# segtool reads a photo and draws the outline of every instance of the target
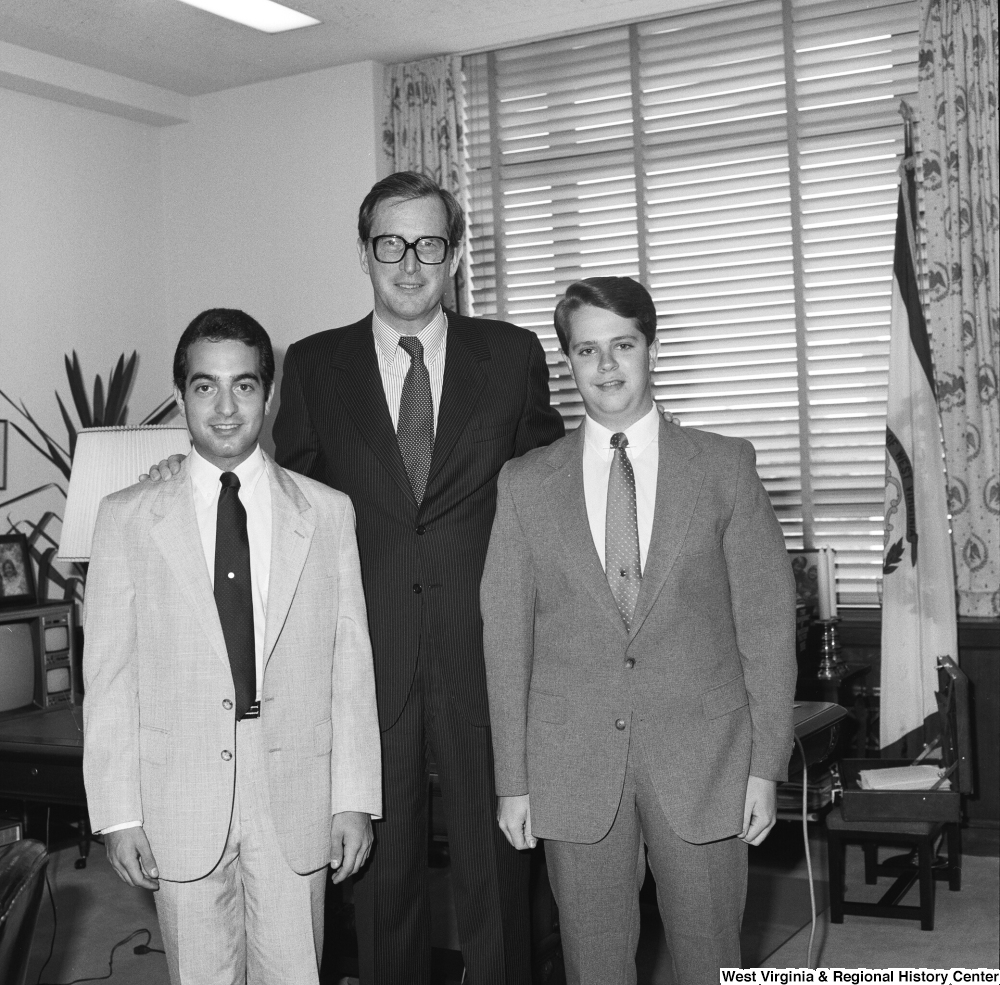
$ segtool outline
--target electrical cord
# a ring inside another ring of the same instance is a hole
[[[150,931],[146,928],[140,928],[118,942],[113,946],[109,955],[109,969],[108,974],[102,976],[79,978],[67,983],[43,983],[41,979],[46,968],[52,959],[58,926],[57,919],[57,909],[49,876],[47,871],[44,878],[49,897],[52,911],[53,927],[48,955],[40,969],[36,981],[36,985],[76,985],[80,983],[102,981],[112,977],[114,956],[117,949],[141,934],[147,935],[145,943],[137,945],[133,948],[133,953],[140,955],[151,953],[165,953],[163,949],[155,948],[150,946],[152,936]],[[48,821],[47,829],[46,844],[48,841]]]
[[[811,909],[811,919],[809,940],[807,948],[806,967],[810,969],[814,967],[812,953],[817,921],[817,914],[814,881],[808,832],[807,808],[808,804],[808,763],[803,745],[799,737],[794,735],[795,742],[798,747],[803,766],[801,811],[803,838],[807,868]]]
[[[151,933],[147,928],[141,928],[134,931],[129,935],[116,943],[112,948],[109,957],[109,969],[107,975],[79,978],[75,979],[67,983],[43,983],[39,982],[35,985],[77,985],[81,983],[103,981],[111,978],[114,974],[113,969],[114,955],[118,948],[123,946],[142,934],[146,934],[146,943],[133,947],[133,953],[137,954],[156,953],[165,953],[162,949],[150,947]]]

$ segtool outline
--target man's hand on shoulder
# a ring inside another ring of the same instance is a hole
[[[356,874],[366,862],[373,843],[373,834],[370,814],[361,812],[345,811],[333,816],[331,828],[332,852],[331,867],[334,871],[333,882],[339,883]]]
[[[138,482],[154,481],[168,481],[178,474],[186,456],[176,454],[151,466],[148,473],[144,473],[139,476]]]
[[[129,885],[154,890],[159,888],[157,867],[147,838],[142,826],[135,826],[109,832],[103,835],[108,858],[120,878]]]
[[[762,843],[776,822],[776,781],[766,780],[752,775],[748,778],[745,802],[743,828],[739,838],[749,845],[757,846]]]
[[[503,796],[498,798],[498,806],[497,817],[500,828],[510,844],[517,850],[533,849],[537,844],[537,839],[532,835],[531,824],[529,794],[515,796]]]

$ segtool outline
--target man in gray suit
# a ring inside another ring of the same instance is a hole
[[[381,815],[381,770],[373,669],[352,507],[347,495],[281,468],[258,447],[258,436],[270,402],[275,364],[269,339],[260,324],[239,310],[215,309],[199,314],[181,337],[174,359],[175,395],[185,414],[194,447],[173,483],[143,483],[109,496],[101,504],[94,538],[86,601],[84,771],[92,828],[103,833],[110,861],[125,882],[153,890],[173,985],[316,984],[322,945],[325,878],[331,864],[338,882],[360,870],[372,844],[371,817]]]
[[[775,821],[776,781],[785,777],[791,746],[795,671],[793,582],[782,534],[755,467],[750,443],[665,422],[653,406],[651,377],[658,351],[655,308],[647,290],[628,278],[594,278],[571,285],[556,310],[556,330],[588,415],[582,426],[562,440],[507,463],[499,478],[497,511],[481,591],[500,828],[516,848],[527,848],[543,837],[571,985],[623,985],[636,982],[635,954],[639,928],[638,896],[648,857],[657,885],[659,907],[679,983],[691,985],[718,981],[718,968],[740,965],[739,933],[746,892],[747,844],[760,844]]]

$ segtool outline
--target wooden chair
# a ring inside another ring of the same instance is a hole
[[[968,679],[949,657],[938,660],[939,688],[937,696],[941,725],[942,756],[944,765],[951,768],[951,790],[908,791],[875,791],[858,789],[857,777],[860,770],[906,765],[907,761],[868,759],[841,761],[840,772],[843,791],[840,803],[826,816],[831,923],[842,923],[845,914],[920,920],[922,930],[934,930],[935,881],[946,880],[951,891],[961,889],[961,798],[973,789],[968,707]],[[894,882],[876,903],[845,899],[845,844],[861,844],[864,855],[865,884],[876,885],[880,876],[894,876]],[[878,862],[879,846],[902,846],[910,852]],[[915,882],[919,884],[919,906],[904,905],[900,902]],[[937,855],[941,846],[946,847],[947,858]]]

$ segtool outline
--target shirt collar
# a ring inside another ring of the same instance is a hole
[[[190,472],[194,488],[200,495],[210,498],[215,496],[220,486],[219,478],[223,471],[192,449]],[[240,486],[245,498],[252,496],[258,482],[266,470],[266,465],[259,443],[250,455],[232,470],[240,480]]]
[[[439,305],[436,313],[431,320],[416,336],[423,346],[425,364],[429,364],[438,354],[445,340],[447,328],[447,318],[443,308]],[[373,333],[383,361],[391,363],[399,351],[399,343],[402,333],[388,325],[377,313],[373,311]]]
[[[625,430],[628,441],[628,450],[631,455],[640,455],[658,435],[660,413],[654,403],[649,412]],[[603,454],[611,452],[611,436],[616,433],[603,426],[588,415],[585,418],[585,437],[587,444],[597,451]]]

